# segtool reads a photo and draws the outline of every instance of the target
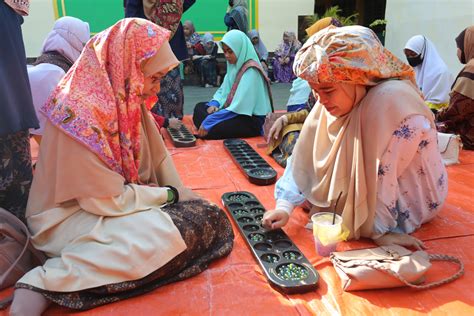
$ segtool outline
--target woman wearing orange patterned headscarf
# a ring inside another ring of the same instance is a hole
[[[143,19],[124,19],[92,38],[75,64],[58,85],[43,108],[44,113],[49,120],[46,125],[26,214],[34,245],[49,257],[43,265],[28,272],[16,284],[12,313],[20,315],[38,315],[52,302],[74,309],[86,309],[145,293],[167,283],[187,278],[204,270],[209,262],[228,254],[232,247],[233,234],[229,221],[219,209],[202,200],[182,183],[144,100],[158,92],[160,79],[178,63],[168,44],[169,31]]]
[[[395,244],[423,247],[422,242],[409,235],[424,223],[430,220],[439,212],[447,194],[447,175],[437,148],[437,135],[431,111],[426,107],[416,87],[413,70],[385,49],[371,29],[360,26],[353,26],[337,28],[331,26],[312,36],[297,54],[294,68],[297,75],[307,81],[320,98],[304,123],[299,139],[284,174],[277,184],[276,191],[277,202],[276,209],[265,214],[264,225],[275,228],[285,225],[293,206],[301,203],[306,199],[313,204],[313,211],[326,210],[333,206],[338,195],[343,192],[336,211],[342,216],[344,225],[349,229],[351,238],[369,237],[380,245]]]

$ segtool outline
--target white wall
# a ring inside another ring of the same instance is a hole
[[[27,57],[36,57],[40,55],[43,42],[49,32],[52,28],[55,20],[53,4],[53,0],[34,0],[30,2],[30,15],[26,17],[22,29],[23,36]]]
[[[259,22],[258,24],[261,38],[269,51],[274,51],[279,43],[282,41],[282,36],[284,31],[294,31],[297,35],[298,27],[298,15],[312,15],[314,10],[314,0],[259,0]]]
[[[407,61],[402,51],[406,43],[410,37],[420,34],[425,36],[431,40],[437,48],[438,52],[455,77],[462,67],[456,55],[456,45],[454,40],[461,31],[467,27],[474,24],[474,0],[387,0],[386,12],[385,17],[387,21],[387,26],[385,44],[387,48],[404,61]]]

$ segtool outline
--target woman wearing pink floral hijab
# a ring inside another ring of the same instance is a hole
[[[92,38],[77,61],[52,94],[42,110],[49,119],[46,125],[26,214],[34,245],[49,257],[43,265],[28,272],[17,283],[11,312],[16,315],[40,315],[51,302],[74,309],[85,309],[143,294],[160,286],[192,276],[204,270],[211,261],[226,255],[231,251],[233,236],[229,221],[222,211],[202,200],[182,183],[144,100],[158,92],[160,79],[178,63],[168,44],[170,32],[143,19],[124,19]]]

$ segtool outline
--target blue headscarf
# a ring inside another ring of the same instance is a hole
[[[267,87],[261,74],[256,69],[248,69],[243,76],[232,102],[226,109],[235,113],[245,115],[265,115],[271,111],[270,100]],[[253,60],[260,64],[259,59],[251,41],[245,33],[237,30],[231,30],[225,34],[221,42],[227,45],[233,51],[237,58],[236,64],[231,64],[227,61],[227,73],[224,78],[223,82],[221,86],[214,95],[213,99],[218,101],[222,108],[224,104],[240,69],[248,60]]]

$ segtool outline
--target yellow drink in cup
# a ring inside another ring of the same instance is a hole
[[[334,224],[333,223],[333,213],[321,212],[322,213],[317,213],[312,216],[311,219],[313,223],[313,234],[316,246],[316,251],[318,255],[326,257],[330,255],[330,253],[335,251],[338,243],[339,242],[346,239],[349,233],[342,225],[342,217],[336,214]]]

